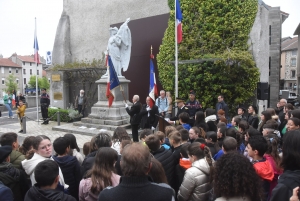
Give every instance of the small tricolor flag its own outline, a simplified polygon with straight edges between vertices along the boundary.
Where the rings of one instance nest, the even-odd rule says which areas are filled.
[[[119,86],[119,80],[115,70],[111,59],[109,55],[107,55],[106,62],[108,65],[107,72],[108,70],[107,84],[106,95],[108,99],[108,105],[110,108],[112,104],[114,99],[114,96],[111,90],[112,90],[116,87]]]
[[[158,95],[156,81],[155,75],[155,71],[153,61],[154,56],[151,53],[150,58],[150,79],[149,96],[150,96],[152,100],[149,104],[150,108],[152,108],[155,102],[155,96],[157,96]]]
[[[35,26],[35,30],[34,43],[34,60],[36,63],[40,63],[39,58],[38,49],[39,51],[37,36],[36,24]]]
[[[178,44],[181,43],[182,39],[182,14],[180,6],[180,4],[179,0],[176,0],[176,19],[177,35],[177,42]]]

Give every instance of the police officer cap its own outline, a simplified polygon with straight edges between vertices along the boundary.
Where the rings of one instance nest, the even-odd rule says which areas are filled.
[[[182,98],[177,97],[175,101],[175,103],[183,102],[186,101]]]
[[[7,157],[9,156],[12,151],[12,146],[6,145],[5,146],[1,146],[0,149],[0,163],[4,162]]]
[[[190,90],[189,94],[195,95],[195,91],[194,90]]]

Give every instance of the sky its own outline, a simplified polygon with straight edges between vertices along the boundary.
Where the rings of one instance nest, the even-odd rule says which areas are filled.
[[[0,53],[5,57],[9,57],[15,52],[19,55],[26,55],[33,54],[33,47],[35,23],[35,17],[37,20],[37,35],[39,47],[39,53],[41,56],[45,56],[47,51],[52,51],[57,27],[63,8],[63,0],[0,0]],[[282,24],[282,37],[293,36],[293,34],[300,22],[300,0],[262,0],[267,4],[273,7],[280,6],[282,11],[290,14],[287,20]]]

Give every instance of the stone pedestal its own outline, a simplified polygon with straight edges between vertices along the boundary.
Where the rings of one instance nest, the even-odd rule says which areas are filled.
[[[92,122],[101,124],[106,125],[116,126],[127,125],[129,124],[130,117],[127,113],[125,109],[125,103],[122,92],[119,87],[121,86],[124,91],[124,94],[128,105],[133,105],[128,100],[129,91],[128,86],[129,80],[128,80],[123,77],[119,77],[120,85],[111,91],[114,96],[114,100],[111,107],[108,107],[108,100],[106,96],[107,78],[108,77],[104,77],[95,82],[98,84],[98,102],[92,106],[91,111],[91,115],[90,113],[89,118],[93,119]]]

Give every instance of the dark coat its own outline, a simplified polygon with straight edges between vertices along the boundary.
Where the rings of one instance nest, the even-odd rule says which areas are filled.
[[[50,98],[48,94],[46,93],[42,93],[44,94],[41,94],[40,100],[40,104],[44,106],[49,107],[50,103]]]
[[[216,114],[220,108],[221,109],[224,110],[226,119],[228,120],[229,118],[229,109],[227,105],[223,100],[222,102],[218,102],[216,105]]]
[[[6,186],[0,181],[0,200],[10,201],[14,201],[13,193],[12,193],[11,189]]]
[[[207,123],[205,122],[201,122],[197,124],[195,123],[194,127],[195,126],[199,128],[201,127],[205,132],[209,131],[209,127]]]
[[[293,193],[293,189],[296,187],[300,186],[300,170],[290,171],[291,170],[286,170],[279,178],[277,186],[273,189],[270,201],[278,201],[289,200]]]
[[[217,132],[217,130],[216,121],[208,121],[207,123],[208,127],[208,131],[213,131]]]
[[[64,192],[58,190],[48,189],[40,189],[36,184],[35,186],[31,187],[27,193],[24,201],[75,201],[77,200],[73,197],[64,193]]]
[[[257,129],[258,128],[259,120],[257,116],[258,115],[249,115],[247,119],[247,120],[249,124],[250,125],[254,128]]]
[[[182,108],[178,108],[178,112],[177,112],[176,116],[170,118],[171,121],[175,121],[179,120],[179,115],[184,112],[185,112],[189,114],[189,111],[188,107],[184,106]],[[179,122],[176,122],[176,124],[179,124]]]
[[[81,180],[81,169],[78,161],[76,157],[67,155],[68,156],[58,157],[54,156],[52,157],[58,164],[63,174],[64,179],[65,183],[69,185],[69,191],[70,195],[71,195],[78,200],[78,196],[79,192],[78,192],[80,180]]]
[[[159,115],[158,107],[155,105],[154,104],[151,110],[149,110],[149,117],[148,117],[147,104],[144,104],[142,107],[142,109],[139,115],[140,115],[141,120],[140,127],[143,129],[147,128],[151,129],[151,127],[157,128],[156,127],[158,123],[158,116],[156,115]]]
[[[284,110],[283,112],[284,107],[280,107],[279,110],[279,114],[278,112],[279,119],[281,123],[285,120],[285,115]],[[280,131],[281,131],[281,130],[280,129]]]
[[[85,176],[87,172],[87,171],[91,169],[94,163],[95,159],[95,158],[97,151],[93,151],[95,152],[92,152],[86,156],[81,166],[81,176],[82,178],[85,177]]]
[[[172,157],[172,153],[170,150],[166,150],[163,146],[161,148],[154,152],[152,152],[153,156],[161,163],[165,171],[166,176],[168,181],[168,183],[172,188],[173,186],[173,182],[175,167],[175,163],[173,155]]]
[[[83,99],[82,110],[84,110],[86,108],[87,104],[87,98],[84,94]],[[77,109],[78,107],[78,100],[80,95],[77,95],[75,99],[75,101],[74,108]]]
[[[217,154],[220,149],[221,148],[217,149],[215,145],[215,144],[210,143],[206,143],[206,144],[209,148],[211,152],[211,156],[214,157],[215,155],[216,154]]]
[[[138,100],[136,103],[132,105],[130,109],[127,106],[126,110],[127,112],[130,116],[130,121],[131,125],[137,125],[139,124],[141,119],[140,118],[139,114],[141,110],[142,106],[142,105]]]

